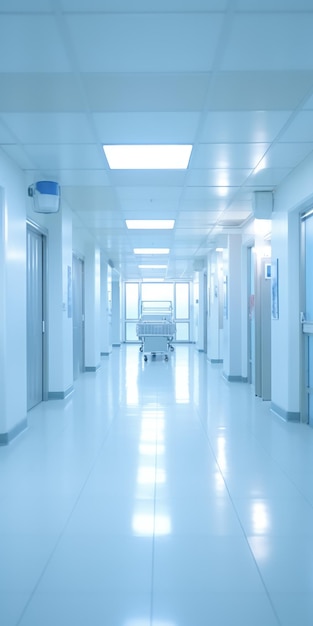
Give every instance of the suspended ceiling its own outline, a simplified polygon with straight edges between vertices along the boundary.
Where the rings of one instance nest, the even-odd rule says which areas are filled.
[[[313,151],[313,0],[114,0],[0,0],[0,147],[25,172],[28,183],[40,180],[55,180],[61,184],[62,199],[73,211],[74,238],[86,234],[95,238],[104,254],[125,279],[159,276],[167,278],[190,278],[210,249],[222,242],[226,233],[238,232],[251,219],[253,191],[273,191]],[[114,144],[135,143],[191,143],[193,148],[188,170],[110,170],[102,149],[104,143]],[[166,270],[139,270],[138,263],[164,263],[164,258],[134,257],[134,247],[170,247]],[[175,219],[174,231],[127,231],[125,219]]]

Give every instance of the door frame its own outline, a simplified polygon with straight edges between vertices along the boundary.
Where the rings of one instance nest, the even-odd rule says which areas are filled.
[[[308,218],[313,219],[312,207],[300,213],[300,286],[300,308],[301,336],[300,347],[301,351],[300,362],[300,422],[310,424],[309,407],[308,374],[309,362],[308,345],[308,341],[313,332],[310,323],[313,320],[306,320],[306,240],[305,225]]]
[[[49,344],[48,301],[48,230],[29,219],[26,219],[26,227],[31,230],[40,235],[42,239],[42,315],[43,319],[42,346],[42,401],[48,401],[48,391],[49,371],[48,367],[49,361],[49,352],[48,348]]]
[[[81,268],[81,286],[82,290],[81,294],[82,300],[82,318],[81,322],[82,324],[81,351],[82,361],[81,365],[82,369],[78,373],[78,378],[85,370],[85,258],[80,254],[74,251],[72,253],[72,268],[76,260],[79,263]],[[73,360],[74,358],[74,317],[73,318]],[[74,361],[73,363],[73,379],[74,377]],[[72,276],[74,281],[74,273],[72,269]],[[74,299],[73,297],[73,306],[75,306]],[[74,315],[74,310],[72,314]]]

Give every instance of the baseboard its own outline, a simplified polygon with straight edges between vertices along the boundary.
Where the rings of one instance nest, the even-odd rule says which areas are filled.
[[[11,429],[11,430],[5,433],[0,433],[0,446],[4,446],[9,444],[14,439],[25,430],[27,429],[28,425],[28,423],[27,418],[25,418]]]
[[[211,358],[207,359],[211,362],[209,363],[216,364],[223,363],[223,359],[209,359]]]
[[[223,372],[223,377],[229,382],[236,382],[247,383],[249,378],[238,375],[239,376],[231,375],[227,375],[224,373]]]
[[[63,400],[69,396],[74,390],[74,386],[70,386],[67,390],[63,391],[52,391],[54,392],[49,391],[48,394],[48,400]]]
[[[283,409],[277,405],[275,403],[271,402],[271,411],[276,414],[285,421],[298,422],[300,422],[300,418],[301,418],[300,412],[295,412],[287,411]]]
[[[95,372],[100,369],[101,365],[101,364],[96,365],[98,366],[85,366],[85,372]]]

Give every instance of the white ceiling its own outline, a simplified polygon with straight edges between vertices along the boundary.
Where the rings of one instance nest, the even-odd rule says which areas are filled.
[[[129,0],[0,0],[0,147],[25,171],[30,182],[43,179],[59,181],[63,197],[74,212],[74,230],[90,232],[124,278],[142,278],[153,273],[138,269],[138,263],[164,263],[164,258],[134,258],[133,247],[171,247],[167,270],[153,274],[171,278],[189,278],[196,263],[221,240],[221,233],[236,232],[251,218],[253,191],[274,190],[313,149],[313,0]],[[193,143],[193,150],[188,171],[110,171],[102,149],[102,143]],[[176,224],[173,232],[126,231],[125,218],[175,218]]]

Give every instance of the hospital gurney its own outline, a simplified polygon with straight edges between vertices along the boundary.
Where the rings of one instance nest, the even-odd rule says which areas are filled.
[[[141,309],[141,317],[136,326],[136,333],[141,343],[140,351],[143,353],[144,359],[147,362],[148,354],[155,356],[159,354],[164,356],[167,361],[169,352],[174,350],[172,344],[176,331],[176,325],[172,318],[172,306],[171,302],[143,302]]]

